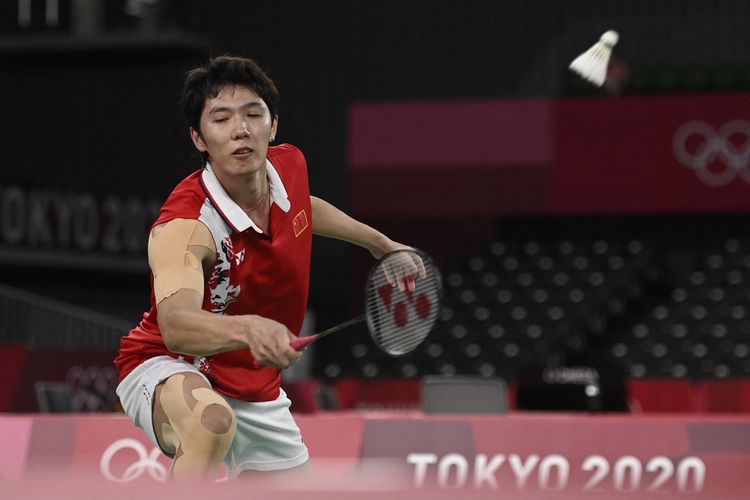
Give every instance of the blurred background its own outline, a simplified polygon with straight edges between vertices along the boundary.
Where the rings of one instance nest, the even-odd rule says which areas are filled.
[[[750,3],[740,0],[440,0],[380,1],[6,0],[0,3],[0,123],[4,160],[0,173],[0,351],[6,376],[0,388],[0,411],[116,411],[114,359],[120,340],[149,307],[149,277],[145,251],[148,229],[171,188],[201,165],[188,136],[177,101],[184,73],[211,56],[230,54],[255,58],[276,81],[282,96],[278,140],[299,146],[307,157],[312,192],[398,240],[433,254],[444,272],[445,299],[439,324],[416,353],[395,360],[378,353],[363,326],[322,341],[286,379],[298,412],[355,408],[420,408],[425,376],[499,381],[510,409],[651,412],[750,412],[750,235],[747,216],[750,211]],[[325,328],[359,313],[370,255],[343,243],[315,239],[307,329]],[[610,28],[620,32],[604,87],[592,87],[568,71],[567,64]]]

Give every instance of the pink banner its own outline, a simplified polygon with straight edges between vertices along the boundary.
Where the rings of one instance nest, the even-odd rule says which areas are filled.
[[[352,168],[460,168],[523,166],[543,166],[549,164],[552,157],[552,102],[547,100],[499,101],[454,101],[432,102],[370,103],[355,104],[350,111],[349,163]]]
[[[545,100],[520,101],[458,101],[403,103],[355,104],[350,111],[349,150],[351,209],[357,215],[392,217],[456,218],[477,215],[492,216],[498,213],[538,213],[547,211],[549,166],[553,159],[553,102]]]
[[[392,217],[491,217],[503,214],[691,213],[750,210],[750,94],[729,95],[628,97],[603,99],[450,101],[441,102],[357,104],[351,108],[349,157],[352,211],[358,215]]]
[[[750,420],[746,417],[650,417],[515,413],[503,416],[429,416],[415,412],[342,413],[296,416],[315,463],[316,483],[276,484],[282,488],[330,492],[390,493],[451,491],[460,492],[463,498],[477,494],[512,494],[515,499],[552,491],[572,499],[579,495],[607,498],[625,494],[638,498],[740,498],[746,491],[746,475],[750,467]],[[124,416],[0,417],[0,432],[4,446],[0,454],[0,477],[13,481],[11,491],[34,493],[41,484],[61,484],[101,489],[101,483],[137,484],[149,488],[165,479],[169,463]],[[142,490],[112,488],[114,495]]]
[[[0,477],[14,479],[20,478],[23,474],[26,468],[29,445],[32,426],[32,419],[27,417],[8,416],[0,418],[0,443],[2,443],[2,449],[0,452]]]
[[[733,211],[750,209],[750,94],[721,96],[635,97],[616,99],[560,101],[556,106],[556,153],[552,176],[552,211],[566,213],[649,213]]]

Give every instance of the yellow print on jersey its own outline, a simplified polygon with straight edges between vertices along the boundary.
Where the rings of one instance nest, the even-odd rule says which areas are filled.
[[[301,210],[294,218],[292,224],[295,236],[298,237],[308,226],[308,219],[305,210]]]

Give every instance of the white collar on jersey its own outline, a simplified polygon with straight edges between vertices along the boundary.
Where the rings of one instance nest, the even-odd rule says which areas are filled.
[[[212,202],[234,229],[241,232],[251,227],[258,233],[264,233],[241,208],[228,195],[213,171],[208,162],[202,173],[202,181],[207,190]],[[279,206],[284,212],[288,212],[291,206],[285,186],[277,171],[270,160],[266,159],[267,176],[269,181],[271,201]]]

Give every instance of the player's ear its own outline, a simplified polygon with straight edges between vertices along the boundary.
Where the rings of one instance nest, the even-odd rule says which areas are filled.
[[[277,133],[278,123],[278,114],[273,116],[272,125],[270,135],[270,142],[274,142]]]
[[[206,152],[207,148],[203,139],[200,132],[191,127],[190,130],[190,135],[193,142],[196,148],[201,152]]]

